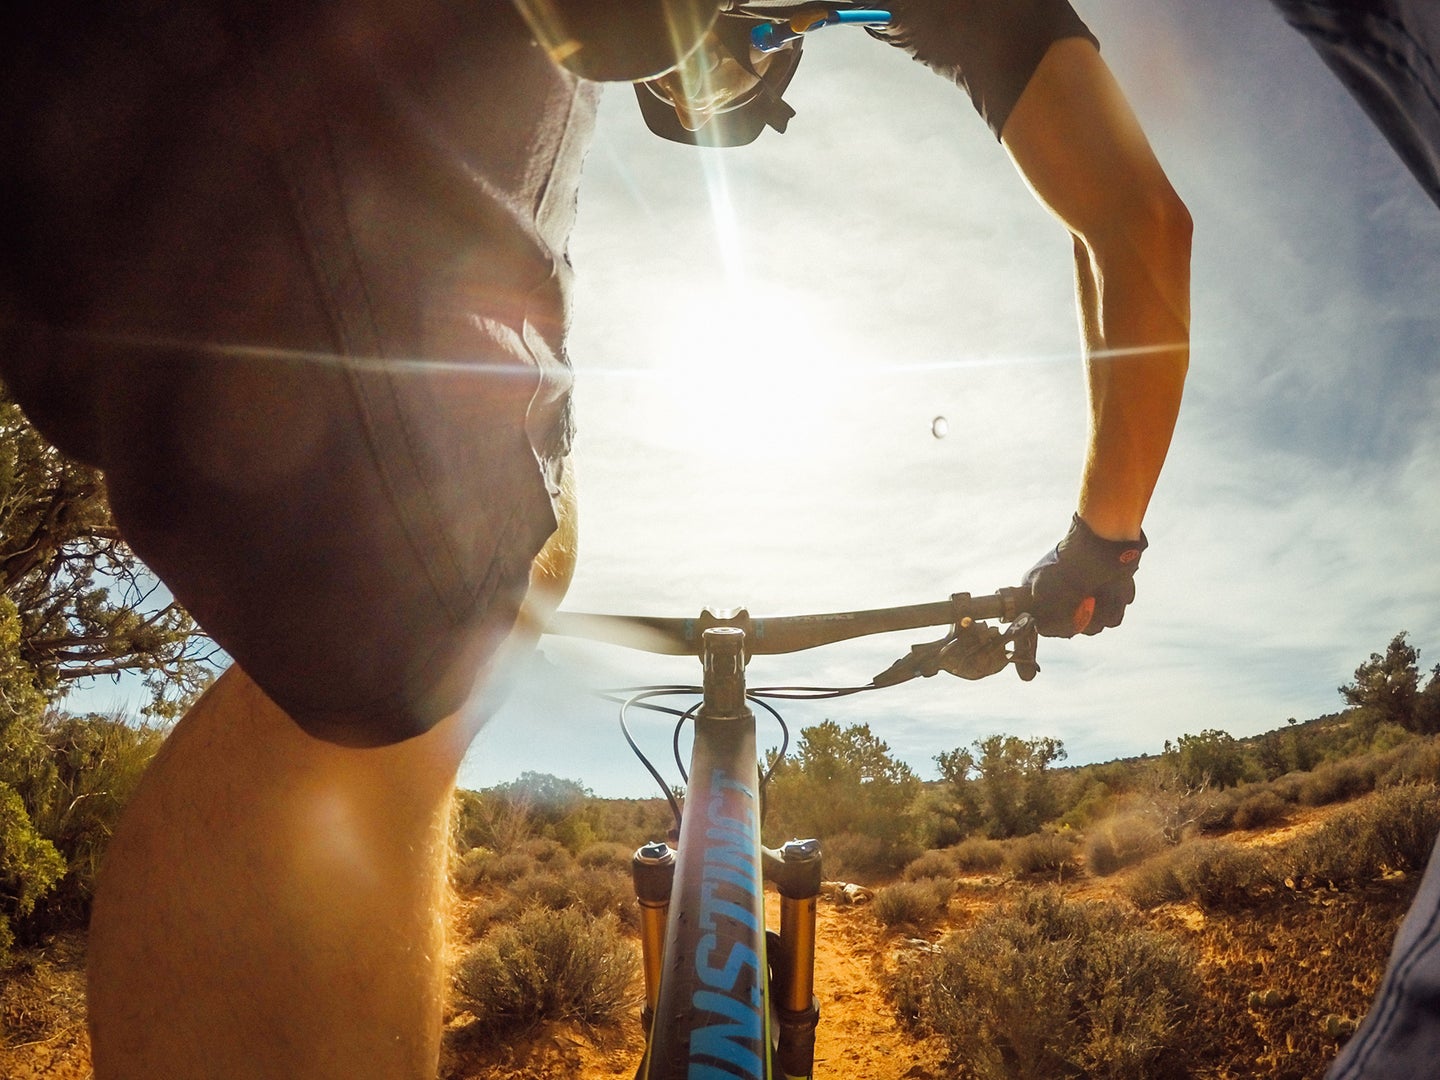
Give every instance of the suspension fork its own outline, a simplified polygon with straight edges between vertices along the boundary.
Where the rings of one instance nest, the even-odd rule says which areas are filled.
[[[781,925],[771,963],[777,1028],[776,1064],[785,1080],[810,1080],[813,1074],[816,1030],[819,1018],[819,1002],[814,993],[817,901],[822,878],[820,841],[816,840],[792,840],[777,852],[765,850],[767,873],[780,890]]]

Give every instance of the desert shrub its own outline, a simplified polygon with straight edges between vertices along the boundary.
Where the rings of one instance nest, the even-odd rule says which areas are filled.
[[[1062,874],[1066,868],[1072,866],[1076,851],[1076,843],[1070,835],[1057,833],[1036,833],[1007,841],[1005,845],[1005,864],[1015,875]]]
[[[1229,832],[1234,828],[1234,816],[1244,797],[1239,789],[1207,790],[1186,800],[1184,809],[1194,830],[1211,835]]]
[[[472,934],[481,933],[494,923],[513,919],[523,910],[538,908],[557,911],[575,907],[593,916],[611,914],[626,925],[638,925],[638,910],[629,874],[612,869],[586,868],[571,864],[554,869],[541,867],[506,886],[504,892],[487,902],[474,905],[470,910],[469,924]]]
[[[905,881],[915,881],[923,879],[948,879],[954,877],[955,865],[951,857],[946,852],[933,850],[926,852],[906,865],[901,873]]]
[[[460,854],[452,854],[450,865],[450,876],[453,886],[462,891],[470,891],[488,880],[490,869],[497,860],[495,853],[486,848],[478,847]]]
[[[1355,798],[1372,790],[1375,780],[1374,774],[1365,763],[1355,759],[1343,759],[1321,765],[1301,781],[1299,801],[1308,806],[1326,805]]]
[[[0,783],[0,969],[8,964],[10,951],[14,942],[13,921],[29,916],[38,901],[53,889],[65,873],[65,861],[52,843],[37,833],[18,793],[4,783]]]
[[[535,873],[537,868],[536,860],[528,853],[516,850],[500,855],[484,864],[484,873],[481,881],[500,884],[513,882]]]
[[[1121,869],[1135,864],[1155,854],[1165,846],[1165,837],[1155,821],[1141,815],[1127,814],[1108,819],[1095,826],[1086,838],[1083,849],[1086,868],[1095,876],[1107,876]]]
[[[581,867],[619,870],[629,873],[636,846],[617,842],[602,841],[594,843],[581,850],[577,856],[577,861]]]
[[[1387,871],[1415,871],[1426,866],[1440,824],[1440,793],[1434,786],[1406,786],[1386,789],[1365,802],[1334,817],[1316,831],[1285,846],[1281,859],[1284,870],[1295,884],[1329,884],[1339,887],[1368,881]]]
[[[872,908],[878,920],[887,928],[903,925],[920,926],[933,921],[942,915],[955,891],[955,883],[949,879],[933,878],[898,882],[880,889],[875,895]]]
[[[523,843],[520,850],[542,866],[564,865],[569,863],[572,857],[568,848],[561,841],[548,837],[537,837]]]
[[[869,881],[895,873],[920,854],[917,843],[909,838],[896,838],[888,839],[864,834],[845,832],[834,836],[827,836],[824,841],[824,862],[826,875],[832,879],[852,881]]]
[[[1169,901],[1190,900],[1206,909],[1219,910],[1246,905],[1271,887],[1274,877],[1260,853],[1225,840],[1193,840],[1145,862],[1125,884],[1124,892],[1138,906],[1150,908]]]
[[[1267,787],[1243,798],[1235,810],[1233,817],[1233,823],[1236,829],[1245,830],[1257,829],[1280,821],[1287,815],[1287,803],[1277,794]]]
[[[575,908],[559,911],[530,907],[509,924],[497,926],[459,960],[454,975],[455,989],[477,1020],[490,1027],[508,1027],[555,1019],[600,1023],[614,1020],[627,1005],[629,986],[636,970],[635,954],[613,916],[593,917]]]
[[[630,873],[595,867],[578,869],[571,877],[574,902],[592,915],[613,914],[627,925],[638,926],[639,910]]]
[[[1270,782],[1267,786],[1270,791],[1287,804],[1295,804],[1300,802],[1300,796],[1305,774],[1295,773],[1289,773]]]
[[[993,871],[1003,866],[1005,857],[1005,848],[1002,842],[984,837],[971,837],[947,851],[956,870],[967,871]]]
[[[943,1038],[953,1059],[987,1080],[1053,1080],[1078,1077],[1104,1077],[1145,1080],[1184,1076],[1188,1059],[1179,1051],[1190,1041],[1200,990],[1193,954],[1178,937],[1135,925],[1122,908],[1104,902],[1066,902],[1056,890],[1043,890],[984,915],[969,933],[948,935],[939,950],[904,962],[890,984],[891,996],[904,1019]]]
[[[1426,739],[1406,745],[1384,759],[1377,771],[1376,788],[1381,789],[1406,784],[1431,784],[1440,783],[1440,740]]]

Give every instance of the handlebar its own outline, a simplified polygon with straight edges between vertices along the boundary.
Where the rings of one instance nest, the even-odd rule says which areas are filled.
[[[978,597],[957,592],[946,601],[925,604],[816,615],[753,617],[744,609],[731,612],[705,610],[698,618],[677,618],[608,615],[561,611],[552,616],[545,633],[601,641],[663,655],[699,655],[704,630],[720,625],[744,630],[747,656],[796,652],[863,636],[943,625],[958,626],[966,620],[1014,623],[1024,615],[1032,593],[1027,588],[1015,587]]]

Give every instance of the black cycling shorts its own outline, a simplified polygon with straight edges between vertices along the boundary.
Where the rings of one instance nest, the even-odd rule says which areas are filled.
[[[478,669],[513,624],[534,556],[555,527],[553,503],[569,438],[565,244],[597,95],[548,63],[507,0],[363,0],[317,5],[251,0],[167,1],[11,0],[0,23],[0,375],[34,421],[63,451],[103,469],[123,535],[214,638],[276,702],[313,734],[352,746],[390,743],[424,730],[463,703]]]
[[[894,24],[876,35],[895,44],[965,91],[998,140],[1013,108],[1050,46],[1061,39],[1078,37],[1099,44],[1067,0],[893,0],[885,6],[893,12]]]

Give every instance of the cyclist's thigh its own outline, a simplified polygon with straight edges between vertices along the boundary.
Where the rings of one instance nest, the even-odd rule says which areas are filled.
[[[0,167],[11,200],[0,211],[0,308],[5,338],[0,370],[32,416],[61,447],[105,469],[115,511],[128,539],[212,634],[280,705],[315,734],[353,744],[388,742],[422,730],[463,701],[475,672],[510,627],[526,588],[531,560],[553,530],[557,467],[568,445],[563,244],[594,94],[553,71],[507,2],[305,5],[203,3],[110,6],[20,3],[29,35],[10,41],[0,100],[8,163]]]
[[[1376,1080],[1434,1075],[1436,1061],[1440,1059],[1440,841],[1436,844],[1418,892],[1396,938],[1381,987],[1363,1023],[1326,1075],[1327,1080]]]

